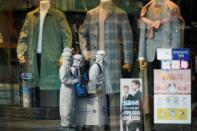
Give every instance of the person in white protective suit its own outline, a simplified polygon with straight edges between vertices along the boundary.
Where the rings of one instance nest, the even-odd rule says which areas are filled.
[[[72,57],[74,58],[73,61],[73,65],[71,66],[71,70],[74,77],[79,79],[80,81],[81,76],[80,72],[80,68],[82,64],[83,59],[82,55],[78,54],[76,54]]]
[[[61,126],[65,128],[75,128],[76,126],[76,124],[74,118],[76,101],[75,86],[75,84],[79,82],[79,80],[78,78],[73,76],[71,68],[73,61],[72,49],[66,48],[64,48],[62,55],[63,62],[59,70],[59,74],[60,78],[62,85],[61,83],[60,96],[60,112],[61,122]]]
[[[89,72],[89,81],[88,85],[90,92],[88,93],[103,93],[105,92],[104,85],[104,80],[105,82],[104,75],[104,69],[103,64],[104,66],[103,62],[104,64],[105,51],[103,50],[99,50],[98,52],[97,50],[96,58],[96,62],[90,67]]]

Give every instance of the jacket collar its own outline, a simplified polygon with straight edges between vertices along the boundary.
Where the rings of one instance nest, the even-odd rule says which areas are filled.
[[[53,11],[54,13],[54,8],[50,7],[47,13],[49,15],[53,16],[54,15]],[[40,13],[40,7],[39,7],[36,9],[35,10],[33,14],[35,15],[39,15]]]
[[[145,5],[142,9],[140,16],[142,17],[146,16],[148,9],[151,5],[152,3],[153,5],[153,0],[150,1],[150,2]],[[166,2],[167,5],[170,10],[170,12],[174,10],[175,9],[177,9],[177,5],[172,2],[168,0]]]
[[[107,11],[107,15],[106,19],[110,17],[114,12],[115,5],[112,3],[111,2],[110,7],[109,5]],[[98,6],[90,12],[90,13],[94,15],[98,15],[99,11],[99,7],[100,9],[102,5],[101,4]]]

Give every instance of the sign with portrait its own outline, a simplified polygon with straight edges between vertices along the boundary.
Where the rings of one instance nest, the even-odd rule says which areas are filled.
[[[120,113],[121,115],[120,126],[121,124],[120,129],[121,127],[120,131],[125,131],[133,129],[136,130],[141,131],[141,125],[142,117],[141,106],[142,88],[142,80],[140,79],[121,79],[120,84],[121,93],[120,98]]]

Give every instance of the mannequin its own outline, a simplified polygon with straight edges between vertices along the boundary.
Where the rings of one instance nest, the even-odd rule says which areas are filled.
[[[142,87],[145,87],[143,92],[147,92],[144,95],[144,105],[147,105],[143,107],[144,111],[144,122],[145,128],[147,131],[151,131],[153,119],[152,118],[151,113],[153,110],[151,103],[153,103],[152,99],[153,95],[153,70],[159,68],[160,63],[156,59],[156,52],[157,48],[180,48],[183,42],[182,38],[183,38],[181,30],[181,26],[184,21],[181,16],[180,13],[179,7],[169,0],[152,0],[142,8],[140,18],[140,31],[139,52],[138,57],[140,68],[145,74],[143,77],[148,79],[143,79],[145,85]]]
[[[153,0],[147,4],[142,10],[141,15],[141,21],[151,27],[148,31],[146,35],[148,37],[144,39],[153,39],[153,35],[157,34],[155,32],[155,30],[158,30],[164,26],[162,25],[167,25],[168,23],[172,23],[172,25],[174,25],[171,30],[176,32],[173,32],[177,35],[172,36],[171,36],[172,41],[168,44],[170,45],[163,46],[163,48],[176,48],[181,47],[183,40],[182,42],[181,33],[179,29],[176,29],[181,25],[181,21],[183,23],[184,21],[180,15],[180,12],[178,6],[168,0]],[[143,50],[142,52],[139,52],[139,59],[140,69],[143,70],[146,68],[147,68],[147,61],[149,62],[153,61],[154,58],[150,58],[150,60],[145,59],[143,54]],[[142,43],[143,43],[144,40],[143,40],[145,36],[144,36],[142,31],[140,38]],[[153,17],[151,19],[150,15],[148,18],[147,14],[149,13],[152,12]],[[142,47],[143,45],[141,44],[141,45]],[[155,53],[154,50],[153,53]],[[171,34],[173,35],[173,33]],[[141,47],[140,49],[142,49]],[[147,51],[146,53],[148,53]]]
[[[37,53],[41,53],[41,52],[42,44],[41,46],[42,42],[41,44],[42,38],[42,31],[43,27],[44,19],[46,15],[46,14],[48,11],[50,7],[50,0],[40,0],[40,15],[41,19],[40,17],[41,21],[40,19],[39,30],[39,34],[38,38],[39,36],[38,40]],[[18,57],[20,63],[25,63],[26,61],[26,59],[24,55],[19,54]]]
[[[108,94],[109,106],[108,104],[109,110],[114,110],[116,115],[119,116],[119,111],[116,107],[120,105],[120,79],[122,76],[122,68],[127,71],[131,71],[133,60],[133,41],[132,32],[126,12],[119,8],[113,4],[112,0],[100,0],[100,4],[95,8],[87,12],[86,17],[79,31],[79,39],[81,51],[84,56],[86,60],[90,61],[90,65],[94,64],[96,60],[96,55],[95,55],[98,50],[105,50],[105,56],[103,64],[104,68],[103,72],[105,83],[104,82],[105,93]],[[123,61],[123,66],[121,65]],[[117,128],[113,130],[118,130]],[[121,44],[119,44],[122,43],[122,47]]]
[[[61,53],[64,47],[72,48],[72,34],[66,18],[64,14],[60,11],[56,9],[51,6],[52,4],[51,0],[40,0],[40,6],[27,14],[23,27],[21,31],[17,47],[17,56],[21,64],[26,64],[27,66],[26,71],[32,73],[32,87],[39,87],[40,91],[40,100],[39,100],[41,107],[57,107],[58,103],[58,96],[57,92],[59,80],[58,78],[59,74],[58,69],[59,69],[58,60],[60,59]]]
[[[95,55],[98,50],[104,50],[106,53],[105,61],[107,65],[105,69],[106,84],[107,85],[106,90],[108,94],[114,93],[118,93],[119,91],[119,82],[121,71],[121,58],[119,43],[121,39],[121,36],[122,34],[123,40],[123,47],[124,60],[123,69],[128,70],[126,71],[131,71],[133,54],[132,56],[132,33],[127,16],[125,12],[119,8],[116,7],[112,2],[112,0],[100,0],[100,5],[94,9],[91,10],[87,12],[86,18],[83,24],[80,29],[79,33],[80,47],[84,56],[86,60],[90,60],[91,63],[94,63],[95,59]],[[109,34],[111,33],[107,30],[113,30],[114,28],[114,34]],[[117,73],[112,76],[111,75],[112,70],[113,70]],[[87,48],[87,44],[89,44],[91,48],[90,50]],[[112,52],[112,50],[113,46],[114,46],[116,50]],[[112,58],[117,60],[116,62],[111,59]],[[110,68],[111,64],[114,68]],[[122,16],[122,20],[120,22],[120,20]],[[120,25],[120,26],[120,31],[118,27]],[[114,76],[117,78],[112,78]],[[119,35],[118,32],[121,34]],[[89,35],[90,37],[87,36]],[[90,41],[89,43],[87,42]]]
[[[47,13],[50,7],[50,0],[40,0],[40,15],[41,19],[40,17],[39,31],[38,42],[37,49],[37,53],[41,54],[42,46],[42,42],[41,44],[42,38],[42,32],[44,20]],[[25,63],[26,61],[26,59],[24,55],[19,54],[18,57],[20,63]]]

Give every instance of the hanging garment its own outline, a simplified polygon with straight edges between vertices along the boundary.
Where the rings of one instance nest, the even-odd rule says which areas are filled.
[[[27,70],[27,71],[32,73],[33,77],[32,81],[33,87],[40,87],[40,89],[45,90],[56,90],[59,82],[58,79],[58,70],[59,66],[58,64],[61,53],[64,47],[71,47],[72,45],[72,34],[70,30],[69,26],[64,14],[58,10],[55,9],[51,7],[48,11],[45,17],[45,20],[43,25],[42,42],[42,51],[40,75],[40,77],[38,73],[37,62],[36,52],[38,39],[39,30],[40,8],[38,8],[28,13],[26,17],[25,22],[21,31],[20,36],[17,47],[17,55],[23,55],[27,54],[28,55],[28,59],[27,59],[29,64]]]
[[[104,73],[105,81],[106,92],[107,94],[118,93],[120,92],[120,85],[121,71],[122,67],[121,65],[122,61],[125,63],[132,64],[133,58],[133,49],[132,45],[133,45],[132,33],[130,25],[128,19],[127,14],[121,9],[112,4],[107,8],[107,15],[105,19],[104,26],[104,49],[106,53],[104,64],[105,69]],[[82,26],[81,27],[79,33],[80,47],[83,53],[83,54],[87,51],[91,51],[92,54],[96,54],[96,53],[99,49],[98,44],[99,46],[99,13],[99,9],[101,5],[87,12],[87,14]],[[94,56],[91,60],[91,64],[95,63],[95,58]],[[122,45],[121,47],[121,43],[122,41]]]

